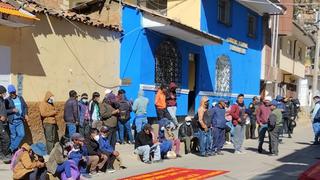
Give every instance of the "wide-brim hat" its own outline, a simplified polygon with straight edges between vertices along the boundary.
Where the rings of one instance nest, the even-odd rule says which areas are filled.
[[[34,143],[36,144],[32,144],[31,147],[32,151],[36,154],[40,156],[46,156],[47,154],[47,152],[46,147],[44,143]]]

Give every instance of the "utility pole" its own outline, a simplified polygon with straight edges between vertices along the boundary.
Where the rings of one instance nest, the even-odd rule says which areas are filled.
[[[316,13],[316,25],[318,30],[317,31],[316,48],[315,53],[314,70],[313,75],[313,79],[312,90],[313,96],[315,95],[318,89],[318,81],[319,65],[320,42],[320,38],[319,21],[319,8]]]

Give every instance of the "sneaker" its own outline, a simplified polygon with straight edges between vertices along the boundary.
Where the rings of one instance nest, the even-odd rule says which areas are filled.
[[[217,154],[215,152],[211,152],[206,155],[210,156],[215,156]]]
[[[215,154],[220,155],[224,155],[224,153],[220,151],[219,151]]]
[[[226,145],[230,145],[233,144],[229,141],[226,141],[225,143]]]
[[[152,161],[147,161],[143,163],[149,164],[152,164]]]
[[[235,151],[234,154],[239,154],[239,155],[243,154],[247,154],[245,152],[241,151]]]
[[[269,155],[271,156],[278,156],[278,154],[276,154],[272,153],[272,154]]]
[[[113,173],[117,171],[114,169],[107,169],[108,174],[109,173]]]
[[[153,163],[160,163],[164,161],[162,160],[157,160],[153,161]]]

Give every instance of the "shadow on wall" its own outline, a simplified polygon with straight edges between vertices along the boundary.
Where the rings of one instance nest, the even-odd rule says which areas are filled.
[[[269,171],[265,173],[259,175],[251,179],[260,180],[275,179],[288,180],[297,179],[298,176],[310,166],[316,162],[317,162],[320,155],[319,154],[319,146],[315,146],[311,145],[303,149],[297,150],[295,152],[277,160],[285,164]],[[300,144],[302,143],[298,142],[296,143]]]

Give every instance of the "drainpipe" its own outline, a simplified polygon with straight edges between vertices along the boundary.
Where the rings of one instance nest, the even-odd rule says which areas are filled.
[[[272,66],[276,67],[279,65],[277,65],[278,55],[278,40],[279,34],[278,36],[279,32],[279,15],[276,15],[275,17],[276,21],[275,34],[275,46],[274,50],[275,48],[274,55],[274,65]],[[276,80],[275,87],[275,92],[278,93],[279,93],[278,90],[278,83]]]

